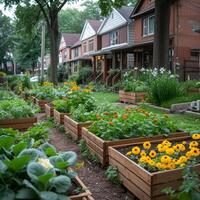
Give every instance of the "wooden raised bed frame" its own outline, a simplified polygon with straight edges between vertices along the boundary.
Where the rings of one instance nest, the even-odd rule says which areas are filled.
[[[147,95],[147,93],[143,92],[126,92],[122,90],[119,91],[119,96],[120,102],[129,103],[136,104],[136,103],[144,101]]]
[[[129,144],[137,142],[143,142],[147,140],[149,141],[161,139],[165,139],[166,137],[160,135],[158,136],[149,137],[145,137],[126,139],[114,141],[106,141],[102,139],[94,134],[88,131],[88,129],[84,128],[82,130],[82,137],[86,142],[86,144],[91,153],[97,156],[98,156],[99,159],[103,167],[106,167],[109,163],[108,147],[113,146],[120,145]],[[187,136],[187,134],[182,132],[178,133],[175,133],[170,135],[168,138],[174,138],[178,137]]]
[[[47,117],[53,117],[54,115],[54,110],[53,106],[49,103],[50,104],[45,104],[45,112]]]
[[[19,130],[25,130],[33,126],[35,122],[36,124],[37,122],[37,118],[35,117],[30,117],[30,118],[14,119],[10,119],[0,120],[0,127],[3,128],[11,128]]]
[[[87,127],[93,123],[91,122],[86,122],[80,123],[75,121],[71,118],[69,116],[65,115],[64,118],[64,127],[66,132],[71,135],[72,139],[75,140],[80,140],[82,137],[82,129],[83,127]]]
[[[55,109],[54,110],[54,119],[57,123],[62,124],[64,124],[64,116],[69,114],[67,113],[62,113],[58,111]]]
[[[36,99],[36,103],[40,108],[43,113],[45,110],[45,104],[49,103],[50,102],[46,100],[42,100]]]
[[[138,198],[144,200],[169,200],[169,198],[161,191],[167,187],[171,187],[176,190],[177,190],[182,183],[183,169],[177,169],[164,171],[160,171],[152,173],[149,172],[130,159],[124,155],[118,150],[121,149],[131,147],[134,145],[142,145],[142,142],[136,143],[138,142],[127,145],[118,145],[113,147],[109,147],[109,164],[113,166],[117,167],[119,175],[120,180],[122,181],[124,186],[132,192]],[[169,139],[171,141],[180,141],[188,139],[188,137],[181,137],[177,138]],[[197,164],[195,169],[200,176],[200,164]],[[155,140],[151,143],[157,143],[163,140]]]

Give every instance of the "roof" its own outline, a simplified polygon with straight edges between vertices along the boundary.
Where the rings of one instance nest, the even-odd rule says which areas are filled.
[[[76,47],[81,46],[81,41],[79,40],[72,46],[71,47],[71,48],[75,48]]]
[[[62,35],[65,41],[67,47],[69,47],[73,45],[79,40],[80,36],[80,34],[76,34],[66,33],[62,33]]]
[[[136,5],[131,15],[131,18],[133,18],[141,15],[151,11],[155,9],[155,2],[150,3],[149,5],[145,7],[145,9],[139,12],[138,11],[140,7],[143,2],[143,0],[139,0]]]
[[[123,6],[120,8],[115,10],[117,10],[128,22],[130,19],[131,14],[133,11],[134,7],[132,6]]]
[[[96,20],[87,20],[88,22],[94,30],[97,34],[97,32],[102,23],[102,21]]]

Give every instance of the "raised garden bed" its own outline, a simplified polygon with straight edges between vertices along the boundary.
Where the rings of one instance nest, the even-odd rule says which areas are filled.
[[[188,93],[194,93],[192,94],[196,93],[200,93],[200,88],[188,88]]]
[[[119,177],[125,187],[128,189],[136,196],[140,199],[147,200],[168,200],[169,198],[161,191],[167,187],[171,187],[176,190],[177,190],[182,183],[183,169],[180,168],[171,170],[161,171],[151,173],[146,170],[123,154],[134,145],[142,145],[142,141],[126,145],[120,145],[112,147],[109,147],[109,164],[113,166],[117,167],[119,173]],[[185,136],[186,137],[172,138],[168,140],[176,142],[186,140],[189,138]],[[196,171],[200,176],[200,164],[196,164]],[[157,144],[163,140],[156,139],[150,142],[153,144]]]
[[[49,103],[50,102],[46,100],[42,100],[36,99],[35,101],[36,103],[40,108],[43,113],[45,110],[45,104]]]
[[[128,144],[138,142],[143,142],[147,140],[147,138],[145,137],[138,138],[126,139],[114,141],[106,141],[98,137],[94,134],[88,131],[88,129],[84,128],[82,130],[82,137],[86,142],[87,147],[91,152],[92,154],[96,155],[99,159],[103,167],[105,167],[107,166],[109,162],[108,147],[113,146],[125,144]],[[179,133],[175,133],[170,135],[169,138],[173,138],[185,136],[188,134],[181,132]],[[163,136],[154,136],[152,137],[148,137],[149,142],[150,141],[155,140],[167,138]]]
[[[93,123],[91,122],[77,122],[73,120],[73,119],[66,115],[64,117],[64,127],[66,132],[71,135],[72,139],[75,140],[80,140],[82,137],[82,129],[83,127],[87,127]]]
[[[122,90],[119,91],[119,96],[120,102],[129,103],[136,104],[136,103],[144,101],[147,95],[147,93],[143,92],[126,92]]]
[[[73,180],[77,186],[78,187],[83,189],[84,191],[83,193],[76,195],[75,195],[68,197],[72,200],[94,200],[94,198],[93,198],[91,193],[87,188],[83,182],[82,182],[78,176],[76,176],[74,180]]]
[[[55,109],[54,108],[54,112],[53,116],[54,114],[54,119],[57,123],[62,124],[64,124],[64,116],[69,114],[67,113],[62,113],[58,111]]]
[[[13,128],[19,130],[25,130],[34,125],[34,123],[37,123],[37,118],[35,117],[30,117],[30,118],[14,119],[10,119],[0,120],[0,127],[3,128]]]
[[[52,105],[50,104],[45,104],[45,112],[47,117],[53,117],[54,115],[54,109]]]

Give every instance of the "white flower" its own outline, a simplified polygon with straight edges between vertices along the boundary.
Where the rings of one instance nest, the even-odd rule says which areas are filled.
[[[160,73],[162,74],[166,71],[165,68],[160,68]]]
[[[146,69],[142,67],[140,70],[142,72],[146,71],[144,70]]]
[[[47,169],[51,169],[54,168],[52,164],[50,163],[49,159],[47,159],[39,158],[38,161],[38,163],[42,165],[43,167]]]

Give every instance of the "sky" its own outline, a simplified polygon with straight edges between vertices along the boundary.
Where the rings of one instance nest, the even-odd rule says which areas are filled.
[[[14,15],[15,7],[14,7],[10,9],[4,9],[4,5],[2,4],[0,4],[0,10],[2,10],[4,14],[12,18],[14,18]],[[71,7],[72,8],[82,9],[81,8],[81,4],[85,1],[83,0],[79,0],[79,1],[73,4],[66,4],[63,9]]]

